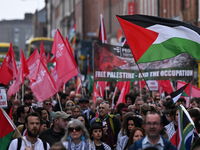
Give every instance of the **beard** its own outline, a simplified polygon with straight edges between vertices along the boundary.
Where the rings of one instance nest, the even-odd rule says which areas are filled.
[[[35,129],[33,129],[31,130],[27,129],[27,135],[30,137],[37,137],[39,134],[39,130]]]

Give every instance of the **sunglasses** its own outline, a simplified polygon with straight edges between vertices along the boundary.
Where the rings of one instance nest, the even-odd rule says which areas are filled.
[[[70,107],[71,106],[75,106],[73,104],[71,105],[69,104],[66,106]]]
[[[68,130],[69,132],[73,132],[74,130],[78,132],[81,130],[81,127],[77,126],[79,127],[69,127]]]
[[[51,105],[51,103],[45,103],[45,105]]]

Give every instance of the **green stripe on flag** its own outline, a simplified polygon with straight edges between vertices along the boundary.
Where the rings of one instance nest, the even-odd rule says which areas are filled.
[[[148,61],[148,62],[159,61],[157,60],[162,60],[174,57],[182,53],[186,52],[186,48],[188,50],[187,52],[193,57],[198,60],[199,60],[200,56],[200,52],[199,54],[198,51],[200,48],[200,44],[196,42],[186,39],[174,37],[163,42],[158,44],[154,44],[149,47],[149,48],[142,56],[138,61],[137,63],[144,63]]]
[[[7,150],[7,148],[9,144],[11,141],[12,136],[14,132],[15,131],[11,132],[5,136],[3,136],[0,140],[0,150]]]
[[[189,94],[188,96],[184,90],[181,96],[188,97],[189,97]]]

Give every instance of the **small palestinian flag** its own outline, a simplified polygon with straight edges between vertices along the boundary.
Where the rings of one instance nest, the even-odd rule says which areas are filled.
[[[194,59],[200,60],[200,55],[199,51],[200,47],[200,28],[190,24],[183,22],[175,20],[164,18],[152,16],[140,15],[129,15],[125,16],[116,16],[120,24],[125,36],[131,50],[135,59],[135,62],[140,63],[152,62],[157,61],[168,59],[178,55],[185,52],[190,54]]]
[[[1,107],[0,112],[0,118],[1,122],[0,127],[0,150],[7,150],[7,148],[10,142],[15,129],[11,122],[11,119],[10,121],[9,117],[3,109]]]
[[[184,89],[188,86],[190,82],[189,83],[180,88],[176,91],[171,93],[170,96],[171,96],[174,103],[176,103],[184,91]]]

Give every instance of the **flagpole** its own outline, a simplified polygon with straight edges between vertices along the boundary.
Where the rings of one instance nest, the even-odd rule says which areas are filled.
[[[144,77],[142,72],[137,63],[136,64],[138,68],[140,73],[141,73],[142,77],[144,80],[149,91],[150,95],[151,98],[152,96],[152,95],[149,87]],[[154,104],[154,100],[152,100],[153,102]]]
[[[19,130],[16,126],[11,119],[4,110],[4,108],[3,110],[0,106],[0,110],[1,109],[3,113],[12,125],[19,134],[20,137],[24,142],[27,148],[27,146],[28,146],[26,142],[21,134]]]
[[[139,81],[139,84],[140,88],[139,86],[140,92],[140,98],[142,98],[141,87],[141,81]]]
[[[15,99],[17,99],[17,94],[16,92]]]
[[[58,100],[61,112],[62,110],[63,112],[61,105],[59,94],[57,93]]]
[[[63,84],[63,93],[65,93],[65,84]]]
[[[24,82],[22,85],[22,103],[23,105],[24,95]]]
[[[113,92],[112,103],[112,109],[114,109],[114,102],[115,94],[117,89],[117,85],[115,88],[114,94]]]

